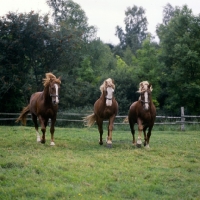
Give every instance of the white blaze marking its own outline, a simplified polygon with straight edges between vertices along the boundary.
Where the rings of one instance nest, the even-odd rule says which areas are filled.
[[[108,87],[107,89],[107,93],[106,97],[107,99],[106,100],[106,104],[107,106],[111,106],[112,104],[112,100],[114,89],[112,87]]]
[[[145,109],[148,110],[149,108],[148,99],[148,95],[147,90],[144,94],[145,100]]]
[[[59,103],[58,94],[58,85],[56,84],[54,84],[56,91],[56,103]]]

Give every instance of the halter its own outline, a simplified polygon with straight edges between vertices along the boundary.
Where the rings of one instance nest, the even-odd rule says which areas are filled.
[[[56,95],[50,94],[50,97],[59,97],[59,95]]]
[[[143,100],[139,100],[143,103],[150,103],[150,101],[146,102]]]
[[[58,97],[59,99],[59,95],[54,94],[50,93],[50,85],[49,88],[49,93],[50,97]]]

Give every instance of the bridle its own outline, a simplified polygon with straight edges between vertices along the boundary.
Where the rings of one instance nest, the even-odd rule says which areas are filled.
[[[51,88],[50,90],[51,85],[50,87],[49,85],[49,93],[50,97],[58,97],[59,99],[59,95],[53,94],[50,92]]]
[[[143,100],[139,100],[143,103],[150,103],[150,101],[147,101],[147,102]]]
[[[148,101],[142,100],[140,96],[140,101],[143,105],[144,109],[147,110],[149,109],[150,103],[149,97],[148,97]],[[149,92],[150,91],[146,90],[142,92],[144,96],[145,94],[146,92],[148,96],[149,96]],[[148,106],[146,105],[144,104],[148,104]]]
[[[50,97],[59,97],[59,95],[55,95],[50,93]]]

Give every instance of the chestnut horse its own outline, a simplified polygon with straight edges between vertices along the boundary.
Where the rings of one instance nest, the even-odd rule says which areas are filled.
[[[108,79],[104,81],[104,83],[100,86],[101,94],[100,98],[95,102],[94,107],[94,113],[84,118],[84,122],[86,123],[86,126],[91,126],[96,122],[98,126],[98,129],[100,136],[99,144],[102,145],[103,143],[102,134],[103,136],[103,120],[109,120],[108,127],[107,145],[110,147],[112,146],[112,138],[113,124],[118,111],[118,104],[114,97],[113,93],[115,88],[114,81],[110,78],[108,78]]]
[[[29,112],[31,113],[32,119],[33,120],[36,132],[37,140],[38,142],[45,143],[45,137],[46,127],[49,119],[51,119],[51,125],[50,129],[51,137],[51,141],[50,145],[55,145],[54,140],[54,133],[55,129],[54,128],[56,120],[58,107],[59,99],[59,93],[61,81],[60,78],[56,78],[52,73],[46,73],[46,78],[43,79],[44,90],[41,92],[37,92],[31,95],[30,102],[22,111],[20,115],[16,121],[17,122],[21,121],[23,125],[26,125],[26,117]],[[42,134],[42,138],[41,139],[38,130],[38,126],[37,119],[38,117],[41,127]]]
[[[151,134],[152,128],[153,128],[156,116],[156,109],[152,101],[151,93],[152,91],[152,85],[147,82],[148,81],[144,81],[140,83],[139,87],[139,91],[140,95],[139,100],[133,103],[130,107],[128,115],[128,119],[131,131],[133,138],[133,144],[136,145],[135,136],[134,124],[137,123],[138,125],[138,129],[139,133],[137,142],[137,146],[141,148],[142,140],[141,142],[142,134],[142,130],[144,134],[144,144],[148,149],[149,147],[149,142]],[[147,135],[146,133],[147,127],[148,129]]]

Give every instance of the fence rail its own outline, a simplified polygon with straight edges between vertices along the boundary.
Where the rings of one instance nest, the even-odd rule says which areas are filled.
[[[181,126],[181,130],[185,130],[185,124],[200,124],[200,116],[188,115],[184,115],[184,109],[185,108],[181,107],[181,115],[180,117],[168,116],[156,116],[155,126],[156,125],[179,125]],[[76,113],[70,113],[62,112],[58,112],[57,117],[57,121],[62,122],[75,122],[75,123],[79,122],[83,122],[82,118],[85,116],[89,115],[85,113],[84,114]],[[0,113],[0,121],[15,121],[17,117],[18,117],[20,113]],[[121,115],[116,116],[115,124],[126,124],[122,121],[128,116]],[[31,120],[31,116],[32,115],[28,114],[27,120]],[[194,120],[195,118],[195,122]]]

